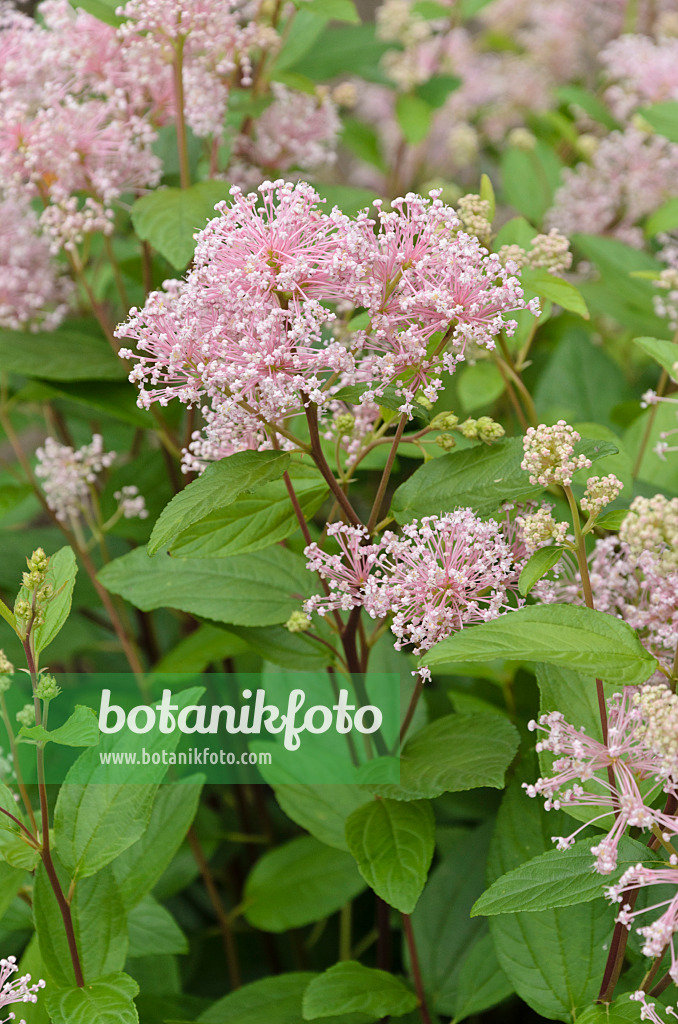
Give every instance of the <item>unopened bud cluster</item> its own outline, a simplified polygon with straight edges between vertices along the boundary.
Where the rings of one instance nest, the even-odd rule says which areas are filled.
[[[307,631],[310,627],[310,620],[305,612],[299,610],[292,613],[286,624],[287,630],[291,633],[299,633]]]
[[[660,756],[667,772],[672,766],[674,771],[678,770],[678,696],[665,686],[644,685],[634,699],[635,704],[641,709],[645,726],[644,743]]]
[[[532,513],[516,517],[516,522],[520,529],[521,537],[527,550],[530,554],[551,541],[558,545],[564,544],[567,538],[568,523],[564,522],[557,522],[554,518],[551,510],[553,506],[545,505]]]
[[[26,632],[29,624],[36,626],[44,622],[45,607],[55,594],[51,584],[45,582],[49,563],[49,559],[42,548],[37,548],[27,560],[27,572],[22,573],[22,590],[14,608],[15,617],[19,626]]]
[[[528,428],[524,441],[524,458],[520,467],[529,473],[530,483],[547,487],[555,483],[565,487],[570,486],[574,473],[580,469],[591,467],[591,462],[585,455],[574,455],[574,447],[581,439],[577,431],[561,419],[553,426],[541,425]]]
[[[507,266],[510,260],[520,269],[527,267],[534,269],[546,269],[551,275],[557,275],[568,269],[572,263],[572,254],[569,248],[569,239],[554,228],[547,234],[539,234],[531,240],[531,249],[527,250],[516,244],[502,246],[498,253],[503,266]]]
[[[4,693],[9,689],[11,682],[11,677],[14,672],[14,667],[7,657],[2,649],[0,649],[0,693]]]
[[[594,476],[588,479],[585,493],[581,500],[581,509],[588,513],[591,519],[597,518],[605,507],[617,498],[625,485],[612,473],[604,477]]]
[[[445,431],[456,430],[468,439],[481,441],[488,444],[503,437],[505,433],[503,426],[487,416],[483,416],[476,419],[470,417],[460,423],[458,416],[451,412],[443,412],[434,417],[429,425],[432,429]],[[454,437],[447,432],[436,438],[436,443],[445,450],[451,450],[456,444]]]
[[[37,697],[43,700],[48,701],[57,697],[60,693],[61,689],[58,685],[54,676],[50,674],[43,674],[38,681],[35,692]]]
[[[459,199],[457,205],[457,212],[464,230],[471,235],[475,235],[483,244],[489,246],[492,232],[491,217],[491,206],[489,201],[481,198],[478,194],[466,194]]]
[[[21,710],[16,713],[16,720],[21,726],[28,727],[35,725],[35,709],[33,703],[27,703]]]

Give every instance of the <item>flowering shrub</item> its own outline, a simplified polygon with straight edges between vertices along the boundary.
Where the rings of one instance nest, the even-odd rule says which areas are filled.
[[[27,1024],[256,1024],[556,1020],[580,1024],[667,1023],[678,1014],[678,248],[678,19],[672,2],[545,0],[263,0],[43,0],[32,15],[0,0],[0,1011]],[[376,696],[385,680],[400,713]]]

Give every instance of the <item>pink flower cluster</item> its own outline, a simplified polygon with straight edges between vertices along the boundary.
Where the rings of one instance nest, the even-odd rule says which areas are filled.
[[[315,543],[305,549],[309,567],[328,583],[329,595],[312,597],[304,606],[307,614],[363,607],[373,619],[392,615],[391,629],[396,637],[395,647],[412,646],[415,654],[421,654],[452,633],[470,624],[495,618],[509,607],[509,593],[516,591],[519,570],[512,551],[496,521],[478,519],[470,509],[459,509],[440,517],[432,516],[404,525],[400,536],[388,531],[372,543],[366,530],[341,524],[333,524],[327,532],[339,543],[339,554],[327,554]]]
[[[563,420],[559,420],[554,426],[541,424],[536,427],[529,427],[523,440],[524,456],[520,467],[529,474],[529,482],[546,487],[556,484],[566,487],[570,485],[574,474],[577,470],[591,467],[591,462],[585,455],[574,455],[575,445],[582,439],[577,431]]]
[[[0,959],[0,1009],[15,1003],[36,1003],[38,998],[37,994],[46,984],[42,979],[31,985],[31,974],[26,974],[12,981],[8,980],[19,970],[14,955]],[[7,1024],[15,1019],[15,1014],[11,1012],[0,1024]],[[27,1024],[24,1020],[17,1024]]]
[[[141,384],[140,405],[177,399],[190,405],[207,399],[211,409],[207,449],[194,439],[191,458],[202,459],[222,436],[229,451],[260,444],[262,425],[272,439],[276,425],[313,402],[328,408],[338,385],[363,383],[365,402],[378,397],[389,383],[396,382],[404,412],[411,412],[413,398],[419,390],[432,402],[444,384],[444,374],[453,372],[469,340],[490,350],[499,331],[513,332],[516,323],[505,316],[516,309],[539,310],[535,301],[526,304],[520,284],[476,239],[462,231],[454,211],[433,194],[429,200],[413,194],[394,201],[388,213],[377,201],[374,219],[365,211],[350,219],[336,207],[327,213],[310,185],[280,181],[263,183],[257,192],[245,195],[236,187],[231,188],[232,202],[217,205],[217,215],[198,236],[193,268],[184,281],[166,282],[165,291],[151,294],[144,308],[131,310],[129,320],[118,328],[117,337],[135,340],[138,351],[122,350],[121,355],[138,360],[130,379]],[[338,338],[332,331],[337,317],[331,306],[346,315],[361,307],[370,325]]]

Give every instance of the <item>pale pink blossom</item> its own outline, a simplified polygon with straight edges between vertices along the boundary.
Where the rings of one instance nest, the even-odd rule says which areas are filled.
[[[31,984],[31,974],[26,974],[12,981],[8,980],[19,970],[14,955],[0,960],[0,1009],[16,1003],[36,1003],[38,998],[37,993],[46,985],[42,979],[35,983]],[[15,1020],[15,1013],[11,1012],[0,1024],[7,1024],[7,1022]],[[18,1024],[26,1024],[26,1021],[19,1021]]]

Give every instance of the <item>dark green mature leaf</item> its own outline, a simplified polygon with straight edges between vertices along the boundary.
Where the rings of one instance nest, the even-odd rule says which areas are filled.
[[[498,715],[489,713],[470,715],[455,714],[442,717],[419,731],[406,745],[401,755],[401,776],[399,785],[382,785],[374,788],[380,795],[400,800],[432,799],[446,792],[457,792],[482,787],[503,788],[505,773],[517,750],[519,738],[515,726]]]
[[[569,850],[561,851],[552,849],[528,861],[497,879],[472,907],[472,916],[534,911],[570,906],[600,898],[605,885],[614,883],[627,868],[641,861],[662,860],[645,845],[625,836],[619,842],[618,867],[612,874],[603,878],[593,871],[592,839],[578,840]]]
[[[440,861],[433,871],[411,918],[425,990],[438,1014],[457,1017],[462,1010],[461,1000],[468,1001],[468,995],[464,994],[464,977],[466,965],[478,943],[488,936],[487,922],[481,919],[472,919],[469,914],[473,903],[483,890],[486,860],[492,822],[475,829],[454,829],[449,840],[440,850]],[[507,982],[491,948],[483,972],[473,980],[486,988],[485,998],[491,1001],[485,1005],[492,1005],[499,984],[498,1000],[507,994]],[[487,967],[496,984],[486,975]]]
[[[144,548],[137,549],[109,563],[99,572],[99,579],[109,591],[120,595],[142,610],[170,607],[215,621],[244,626],[267,626],[285,622],[312,590],[313,580],[302,557],[282,547],[276,546],[268,550],[218,560],[173,558],[161,552],[150,559]]]
[[[550,273],[544,268],[526,268],[521,272],[520,279],[527,289],[533,292],[539,297],[548,299],[565,309],[574,312],[586,320],[591,318],[584,299],[579,290],[569,282]]]
[[[598,995],[613,926],[614,911],[601,899],[580,905],[534,912],[498,915],[489,919],[490,931],[501,967],[520,997],[539,1014],[547,1018],[569,1022]],[[551,835],[572,832],[572,823],[564,813],[553,810],[546,813],[539,800],[527,800],[520,783],[533,780],[539,772],[534,759],[529,757],[511,783],[502,801],[488,859],[488,879],[492,881],[531,858],[552,848]]]
[[[126,909],[134,907],[154,886],[169,865],[183,841],[196,813],[204,777],[196,774],[179,785],[168,785],[159,787],[146,828],[138,840],[115,858],[112,867]]]
[[[642,337],[640,338],[635,338],[634,342],[656,361],[674,380],[678,379],[678,345],[668,341],[660,339]]]
[[[345,835],[345,826],[347,818],[366,802],[367,795],[361,787],[353,785],[324,785],[320,786],[293,784],[286,784],[273,786],[278,803],[285,814],[321,842],[336,849],[349,850]]]
[[[276,61],[276,68],[281,68],[281,59],[284,55],[285,67],[300,72],[315,81],[325,81],[339,75],[355,75],[373,82],[385,83],[389,81],[380,65],[382,56],[390,46],[377,38],[374,23],[358,25],[325,26],[321,34],[315,37],[306,48],[305,52],[293,61],[289,59],[289,47],[293,45],[294,37],[299,35],[299,21],[305,13],[302,9],[295,19],[294,31]],[[309,15],[316,23],[318,18]]]
[[[205,624],[186,636],[174,647],[166,653],[154,667],[154,671],[161,673],[203,672],[210,664],[221,664],[224,659],[247,651],[247,644],[232,632],[223,628]]]
[[[138,1024],[139,1018],[133,1000],[139,990],[138,984],[129,975],[119,972],[99,979],[83,988],[67,988],[53,992],[47,996],[48,1009],[54,1024]]]
[[[220,999],[200,1016],[198,1024],[272,1024],[272,1007],[275,1007],[275,1024],[301,1024],[301,1007],[303,994],[309,983],[319,976],[314,972],[292,972],[264,978],[246,985]]]
[[[435,822],[429,801],[405,803],[387,799],[377,799],[367,803],[353,812],[346,821],[345,832],[349,849],[355,858],[361,875],[380,898],[403,913],[411,914],[415,907],[425,885],[435,846]]]
[[[186,937],[168,910],[150,896],[147,896],[129,912],[127,921],[129,940],[128,957],[139,957],[184,954],[188,952],[188,943]]]
[[[171,545],[171,553],[181,558],[221,558],[267,548],[291,535],[299,529],[299,523],[283,480],[257,487],[256,493],[240,495],[229,507],[216,510],[180,534]],[[306,519],[310,518],[323,503],[329,492],[324,480],[305,479],[293,481],[299,505]]]
[[[509,438],[487,447],[475,447],[441,456],[423,465],[403,484],[395,491],[390,512],[400,524],[425,515],[443,514],[457,507],[472,507],[479,515],[489,515],[496,511],[502,502],[527,499],[536,496],[543,488],[529,484],[528,475],[520,467],[524,454],[521,438]]]
[[[638,1024],[640,1017],[640,1005],[637,1001],[629,999],[631,994],[627,993],[617,998],[612,1004],[598,1004],[590,1006],[577,1016],[577,1024]],[[664,1009],[663,998],[652,997],[652,1001],[659,1008]],[[667,991],[666,996],[670,996]],[[671,1018],[667,1016],[667,1021]]]
[[[136,200],[131,209],[132,222],[139,238],[148,242],[178,270],[184,270],[192,258],[195,247],[195,233],[205,227],[206,222],[215,216],[214,209],[217,202],[228,198],[228,185],[222,181],[202,181],[186,189],[174,188],[158,189]]]
[[[234,454],[208,466],[204,473],[173,497],[161,514],[154,526],[148,546],[148,555],[153,555],[187,529],[215,511],[229,506],[240,495],[266,482],[281,477],[288,467],[290,460],[289,455],[275,451],[242,451]]]
[[[104,339],[63,324],[58,330],[46,333],[0,330],[0,364],[4,371],[16,373],[26,377],[61,381],[92,380],[120,380],[126,377],[125,365],[113,352]]]
[[[251,925],[265,931],[280,932],[317,921],[333,913],[360,893],[366,887],[351,855],[326,846],[309,836],[297,838],[264,854],[257,862],[247,878],[244,894],[245,916]]]
[[[482,935],[474,942],[463,959],[457,977],[454,1017],[455,1024],[470,1016],[481,1013],[485,1010],[495,1006],[513,993],[513,987],[499,965],[490,933]]]
[[[284,626],[246,627],[231,625],[229,631],[242,639],[248,647],[267,661],[286,669],[303,670],[309,671],[330,664],[335,660],[332,651],[318,641],[306,635],[290,633]]]
[[[80,705],[76,705],[74,712],[62,726],[52,730],[47,730],[42,726],[22,727],[19,735],[44,743],[53,742],[63,745],[72,747],[91,746],[97,743],[99,736],[98,720],[95,713],[91,708]]]
[[[489,661],[495,658],[536,661],[563,666],[604,679],[614,680],[618,685],[637,685],[643,682],[656,670],[657,661],[644,648],[631,628],[624,622],[612,616],[584,607],[555,604],[524,607],[488,622],[477,625],[454,634],[439,643],[420,660],[420,664],[432,667],[463,661]]]
[[[378,1020],[386,1016],[400,1016],[414,1009],[418,1004],[417,998],[399,978],[385,971],[369,968],[355,961],[344,961],[333,966],[311,982],[305,992],[302,1005],[304,1021],[332,1017],[340,1013],[359,1012],[366,1015],[368,1019]]]
[[[88,983],[103,975],[122,969],[127,955],[128,945],[127,924],[121,897],[109,867],[88,878],[77,880],[71,905],[72,918],[84,976]],[[34,891],[34,912],[42,956],[52,978],[60,985],[74,985],[75,979],[61,912],[43,864],[37,869]],[[68,892],[69,883],[65,873],[59,870],[62,887]]]
[[[533,553],[521,571],[519,582],[519,590],[522,596],[527,596],[534,585],[551,569],[556,565],[566,549],[557,546],[541,547]]]

